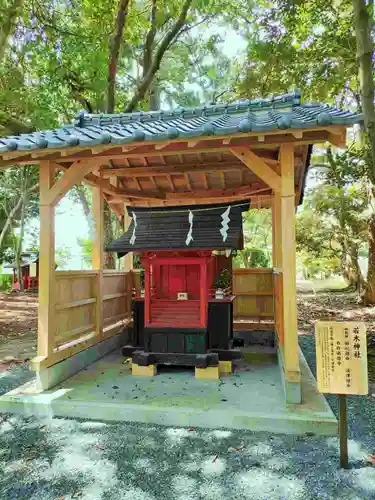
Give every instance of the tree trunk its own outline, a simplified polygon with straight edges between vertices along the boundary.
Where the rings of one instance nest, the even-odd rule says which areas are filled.
[[[373,215],[370,221],[369,226],[369,242],[368,265],[367,280],[365,292],[364,296],[364,300],[365,304],[375,304],[375,215]]]
[[[357,49],[357,57],[359,73],[361,99],[365,126],[371,151],[372,163],[370,170],[370,177],[375,185],[375,119],[374,96],[374,89],[372,61],[374,48],[371,35],[372,25],[372,16],[369,11],[370,7],[366,4],[366,0],[353,0],[354,21]]]
[[[166,52],[174,41],[178,38],[180,31],[186,23],[188,12],[192,3],[192,0],[185,0],[185,1],[181,9],[179,17],[164,37],[160,43],[146,73],[143,74],[142,79],[137,88],[132,98],[126,108],[124,112],[132,112],[140,101],[144,99],[151,85],[155,75],[158,71],[163,57]]]
[[[23,198],[21,197],[20,197],[16,204],[10,212],[7,217],[7,219],[1,231],[0,236],[0,248],[1,248],[4,242],[5,237],[8,231],[11,227],[13,220],[17,215],[21,207],[23,202]],[[27,190],[28,195],[35,191],[39,188],[39,184],[36,184]]]
[[[16,22],[17,17],[21,9],[23,4],[23,0],[13,0],[13,2],[6,10],[5,16],[1,23],[0,36],[0,63],[3,61],[7,44],[8,38],[12,35]]]
[[[112,213],[109,206],[105,201],[104,210],[104,244],[107,245],[113,241],[114,237],[113,227],[112,220]],[[113,252],[104,252],[104,269],[116,269],[115,255]]]
[[[19,289],[22,293],[24,290],[22,275],[22,260],[21,262],[22,249],[24,234],[25,219],[25,215],[27,200],[27,192],[26,189],[22,196],[21,212],[20,227],[20,231],[19,236],[16,247],[15,258],[16,269],[17,279],[19,285]]]
[[[119,55],[127,14],[128,12],[129,0],[119,0],[115,28],[110,44],[110,49],[108,66],[107,89],[107,113],[113,113],[115,108],[115,85]]]

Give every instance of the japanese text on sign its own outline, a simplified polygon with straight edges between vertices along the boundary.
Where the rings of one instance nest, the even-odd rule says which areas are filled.
[[[318,390],[323,393],[346,394],[368,394],[368,388],[367,353],[366,330],[364,323],[350,322],[340,322],[318,321],[315,328],[316,341],[317,374]]]

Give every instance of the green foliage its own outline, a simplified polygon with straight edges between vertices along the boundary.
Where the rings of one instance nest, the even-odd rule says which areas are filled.
[[[287,92],[296,87],[302,88],[304,99],[311,100],[333,100],[340,96],[342,100],[349,99],[359,103],[356,57],[356,44],[353,23],[352,2],[348,0],[336,0],[330,3],[322,0],[295,1],[291,2],[280,0],[273,3],[261,2],[257,9],[252,9],[247,34],[248,47],[246,64],[239,69],[241,75],[238,90],[242,95],[254,97],[259,94],[264,95]]]
[[[232,279],[231,272],[227,269],[222,269],[217,278],[215,282],[215,285],[216,289],[222,289],[224,290],[230,287]]]
[[[55,254],[55,258],[56,266],[57,264],[59,270],[63,270],[68,268],[67,267],[69,262],[72,257],[72,253],[71,248],[65,245],[63,245],[58,248],[56,248]]]
[[[81,248],[81,253],[84,263],[89,267],[91,267],[92,263],[92,240],[82,238],[78,238],[77,241],[78,244]]]
[[[243,215],[244,238],[244,249],[238,252],[233,262],[234,267],[243,267],[247,268],[260,267],[270,267],[272,264],[272,222],[270,209],[253,209]]]
[[[337,271],[339,262],[342,273],[353,285],[358,286],[363,280],[359,266],[358,259],[366,244],[369,212],[369,201],[366,183],[359,175],[359,166],[360,160],[351,151],[334,155],[329,149],[326,156],[317,169],[316,178],[318,184],[306,193],[303,205],[297,216],[297,229],[296,234],[297,248],[301,253],[301,262],[303,266],[307,266],[307,274],[315,274],[324,267],[331,272]]]
[[[0,274],[0,291],[8,291],[11,289],[12,283],[12,277],[13,276],[9,275]]]

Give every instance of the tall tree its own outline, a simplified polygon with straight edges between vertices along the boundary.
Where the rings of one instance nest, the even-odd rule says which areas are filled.
[[[374,45],[372,36],[373,20],[373,2],[366,3],[366,0],[353,0],[354,20],[355,31],[357,46],[357,57],[359,73],[361,100],[367,138],[369,146],[369,153],[368,169],[369,179],[371,183],[369,191],[370,197],[370,206],[372,210],[369,226],[369,253],[368,266],[367,287],[365,297],[366,303],[375,304],[375,118],[374,95],[373,67]]]

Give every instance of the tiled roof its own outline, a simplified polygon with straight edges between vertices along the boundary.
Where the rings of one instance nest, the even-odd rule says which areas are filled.
[[[105,249],[106,251],[117,252],[120,257],[131,251],[158,250],[221,249],[242,249],[243,243],[242,212],[249,209],[249,201],[233,202],[213,205],[200,205],[169,207],[157,207],[153,208],[147,207],[128,207],[128,213],[132,216],[132,220],[127,231],[118,239],[109,244]]]
[[[341,110],[319,103],[301,104],[301,93],[297,90],[292,93],[268,99],[244,100],[232,104],[228,103],[194,108],[180,108],[170,111],[161,111],[108,114],[88,114],[84,111],[79,112],[74,123],[57,129],[0,138],[0,152],[71,148],[76,146],[91,147],[102,144],[122,145],[138,141],[159,141],[179,138],[183,139],[217,135],[227,135],[252,131],[261,133],[276,130],[298,129],[334,125],[350,125],[362,121],[362,116],[351,111]]]

